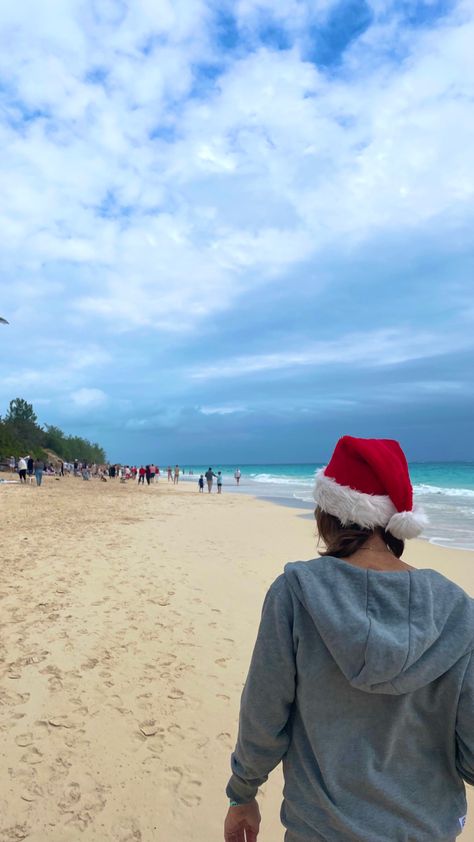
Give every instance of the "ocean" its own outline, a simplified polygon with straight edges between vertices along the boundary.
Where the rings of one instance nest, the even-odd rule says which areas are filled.
[[[426,529],[422,537],[433,543],[452,548],[474,549],[474,462],[429,463],[411,463],[409,467],[416,502],[423,506],[430,520],[430,525]],[[248,493],[279,503],[310,510],[315,507],[311,499],[315,470],[322,465],[309,463],[305,464],[271,464],[239,465],[242,476],[238,488],[233,477],[236,465],[212,465],[214,471],[222,470],[224,488],[241,493]],[[197,482],[199,475],[207,470],[208,465],[184,466],[184,480]],[[188,475],[191,469],[194,475]]]

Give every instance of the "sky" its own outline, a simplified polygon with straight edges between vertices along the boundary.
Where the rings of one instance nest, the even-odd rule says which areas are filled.
[[[0,327],[0,414],[17,395],[33,403],[40,420],[103,444],[111,461],[192,463],[325,462],[339,435],[398,438],[411,460],[474,460],[474,242],[474,4],[460,0],[145,0],[24,0],[2,6],[0,45],[0,314],[11,323]]]

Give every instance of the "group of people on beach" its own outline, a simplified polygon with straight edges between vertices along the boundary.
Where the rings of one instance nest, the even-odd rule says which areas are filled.
[[[135,465],[109,464],[104,465],[92,464],[75,459],[72,463],[57,459],[56,463],[46,461],[40,458],[36,459],[29,455],[18,457],[11,456],[8,463],[11,473],[18,473],[21,484],[31,483],[35,480],[39,487],[42,483],[43,475],[60,477],[70,475],[88,481],[92,478],[96,478],[104,482],[118,478],[120,482],[136,481],[138,485],[149,485],[159,481],[161,474],[160,467],[152,463],[139,466]],[[219,470],[216,474],[210,466],[205,473],[201,473],[198,480],[198,491],[203,494],[206,484],[208,493],[212,492],[214,480],[217,481],[217,493],[222,493],[223,481],[223,473]],[[169,464],[166,469],[167,480],[175,485],[179,483],[180,476],[185,475],[186,471],[177,464],[172,468]],[[233,476],[237,485],[240,485],[241,473],[240,468],[236,468]],[[188,469],[189,477],[194,475],[193,469]]]
[[[20,480],[20,484],[27,484],[28,481],[31,485],[35,479],[37,487],[41,485],[44,472],[50,473],[54,473],[54,468],[41,459],[35,459],[29,455],[18,457],[17,461],[13,456],[10,461],[10,469],[12,473],[17,472]]]
[[[222,493],[223,478],[222,473],[220,470],[216,474],[210,466],[205,474],[201,473],[198,482],[198,488],[200,493],[204,493],[204,484],[207,484],[208,493],[212,492],[214,478],[217,480],[217,493]],[[234,473],[234,478],[238,486],[240,482],[241,473],[238,467]]]

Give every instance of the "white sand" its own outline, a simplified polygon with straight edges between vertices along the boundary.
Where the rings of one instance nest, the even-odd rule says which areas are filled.
[[[315,556],[314,525],[303,513],[241,495],[200,495],[186,484],[176,489],[164,482],[151,488],[71,479],[47,480],[42,488],[0,485],[0,502],[3,512],[3,572],[0,587],[1,606],[0,749],[3,773],[0,794],[0,842],[26,839],[30,842],[221,842],[230,753],[235,740],[240,696],[257,628],[264,593],[287,561]],[[405,559],[416,566],[436,568],[474,594],[474,553],[446,550],[418,541],[410,546]],[[281,842],[283,834],[279,821],[281,774],[276,771],[260,799],[263,821],[260,842]],[[474,842],[474,818],[469,819],[462,839]]]

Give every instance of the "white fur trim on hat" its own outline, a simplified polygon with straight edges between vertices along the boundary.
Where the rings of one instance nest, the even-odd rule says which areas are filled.
[[[427,516],[421,508],[414,506],[412,511],[405,511],[394,514],[387,524],[386,529],[397,538],[404,540],[417,537],[422,532],[424,528],[429,522]]]
[[[383,527],[396,537],[402,540],[418,536],[429,521],[421,508],[415,506],[412,512],[397,512],[396,508],[388,495],[373,495],[357,491],[347,486],[340,485],[332,478],[325,475],[324,468],[317,470],[313,496],[315,502],[321,509],[338,518],[343,525],[356,524],[364,528]]]
[[[356,524],[365,528],[372,528],[376,526],[386,526],[390,520],[396,513],[396,508],[388,495],[373,495],[357,491],[347,486],[340,485],[332,478],[325,475],[323,468],[316,472],[316,477],[313,495],[315,501],[320,508],[338,518],[343,525]]]

